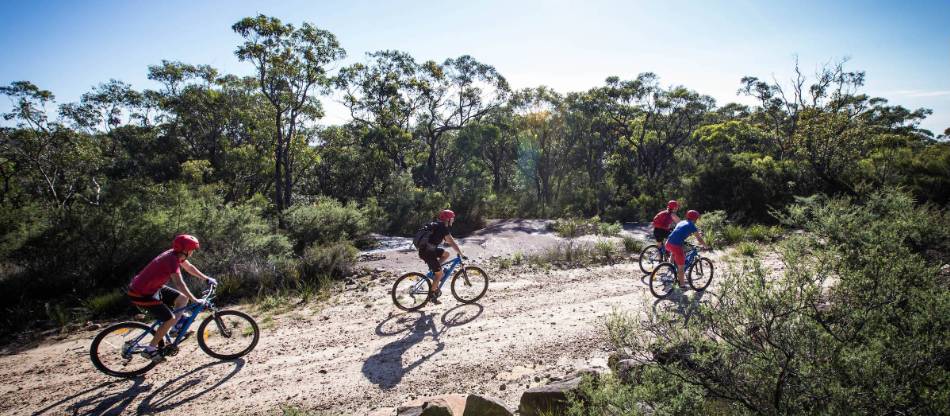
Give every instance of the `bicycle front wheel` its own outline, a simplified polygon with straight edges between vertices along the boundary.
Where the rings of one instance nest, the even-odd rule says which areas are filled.
[[[664,261],[662,254],[658,245],[652,244],[647,246],[641,251],[639,259],[639,266],[644,274],[651,274],[655,268]]]
[[[428,303],[431,286],[431,282],[423,274],[412,272],[403,275],[398,278],[394,284],[391,293],[392,300],[396,307],[402,310],[409,311],[414,311],[420,309]]]
[[[671,263],[660,263],[653,271],[650,275],[649,284],[650,290],[653,295],[658,298],[664,298],[672,292],[673,288],[677,286],[677,273],[676,266]]]
[[[118,323],[106,328],[95,337],[90,347],[90,357],[93,364],[96,368],[106,374],[117,377],[128,378],[143,374],[153,368],[157,363],[148,358],[143,357],[141,353],[151,340],[154,332],[149,326],[143,323],[130,321]]]
[[[712,280],[714,269],[712,261],[706,258],[701,258],[689,268],[687,275],[689,284],[695,291],[701,291],[708,287]]]
[[[467,266],[454,274],[451,284],[451,290],[452,294],[459,302],[467,304],[473,303],[480,299],[487,291],[489,280],[487,273],[478,267],[471,266]]]
[[[235,359],[245,355],[255,348],[259,340],[260,334],[259,328],[253,318],[242,312],[231,310],[216,311],[202,321],[198,328],[198,345],[207,355],[224,360]]]

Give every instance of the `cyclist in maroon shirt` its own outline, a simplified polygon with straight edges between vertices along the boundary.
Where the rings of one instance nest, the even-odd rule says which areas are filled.
[[[203,278],[211,284],[216,284],[215,280],[205,275],[187,260],[194,250],[200,247],[197,237],[182,234],[175,237],[171,249],[164,252],[151,261],[145,268],[134,277],[129,285],[128,296],[133,304],[147,310],[163,322],[156,331],[150,343],[145,349],[143,356],[156,361],[161,361],[163,357],[158,350],[159,342],[183,314],[173,314],[173,309],[179,309],[187,305],[189,300],[196,303],[203,302],[192,294],[184,282],[181,273],[181,268],[193,276]],[[177,290],[166,286],[170,279]]]

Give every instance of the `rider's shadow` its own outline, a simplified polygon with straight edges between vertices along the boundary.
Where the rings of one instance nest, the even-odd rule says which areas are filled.
[[[442,330],[438,329],[436,325],[435,314],[415,312],[418,316],[414,320],[408,318],[409,314],[403,315],[391,316],[379,324],[376,329],[376,333],[381,336],[388,336],[403,332],[408,332],[404,336],[385,345],[375,354],[366,359],[362,367],[362,372],[367,379],[382,389],[390,389],[399,384],[405,375],[429,359],[444,350],[445,344],[438,338],[447,328],[466,324],[477,318],[483,312],[483,307],[478,304],[458,306],[442,314],[440,320],[442,324]],[[434,349],[416,358],[411,362],[403,366],[403,356],[409,349],[423,341],[426,337],[430,337],[437,343]]]
[[[140,394],[150,389],[151,385],[143,385],[143,378],[139,377],[134,379],[132,385],[117,380],[103,383],[88,389],[52,404],[45,408],[33,413],[33,415],[42,415],[52,411],[55,407],[81,397],[89,396],[68,405],[65,410],[67,414],[80,415],[116,415],[125,413],[130,404]]]
[[[183,404],[190,402],[219,387],[239,372],[245,364],[243,358],[230,361],[217,361],[203,365],[169,381],[154,391],[140,403],[137,410],[138,414],[149,414],[170,411]],[[206,370],[220,365],[233,365],[231,371],[219,379],[211,386],[195,391],[198,386],[214,377],[202,373]]]
[[[701,305],[708,303],[718,296],[710,291],[696,291],[692,298],[682,291],[678,290],[674,290],[668,296],[656,300],[652,306],[654,314],[659,314],[665,312],[681,316],[683,320],[684,325],[688,323],[692,317],[696,316],[701,317]]]

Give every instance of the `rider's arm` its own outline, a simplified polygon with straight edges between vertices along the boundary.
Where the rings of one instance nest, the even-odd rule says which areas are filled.
[[[192,302],[197,302],[198,300],[190,291],[184,281],[180,272],[173,274],[171,279],[174,286]]]
[[[680,222],[680,218],[674,213],[673,214],[672,212],[671,217],[673,221],[673,225],[678,224],[676,223]]]
[[[452,236],[447,234],[444,240],[445,240],[461,257],[462,253],[459,247]]]
[[[701,244],[701,246],[708,250],[710,248],[709,247],[705,242],[703,238],[703,234],[701,230],[696,232],[696,237],[697,241]]]
[[[200,277],[206,280],[211,279],[206,275],[204,274],[188,261],[186,260],[181,263],[181,268],[193,276]]]

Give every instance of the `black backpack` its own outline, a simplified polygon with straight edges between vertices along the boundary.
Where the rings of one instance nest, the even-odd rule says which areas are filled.
[[[412,242],[413,246],[418,250],[420,250],[429,246],[429,240],[432,234],[434,227],[439,223],[435,222],[432,222],[427,224],[418,230],[414,235]]]

